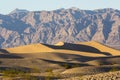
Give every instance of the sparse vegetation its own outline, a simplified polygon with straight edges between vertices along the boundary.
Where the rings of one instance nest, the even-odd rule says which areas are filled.
[[[2,61],[0,61],[0,64],[2,64]]]
[[[79,67],[79,64],[76,64],[72,65],[72,69],[73,68]]]
[[[72,68],[72,64],[71,66],[69,63],[65,63],[61,65],[66,69],[68,69]]]
[[[41,73],[40,69],[36,68],[32,68],[30,72],[33,73]]]
[[[17,57],[8,58],[10,57],[4,58],[4,55],[1,59],[0,57],[0,64],[2,60],[2,65],[1,63],[0,67],[1,72],[0,70],[1,75],[5,78],[7,77],[12,78],[18,80],[18,79],[25,80],[46,80],[63,79],[73,77],[73,80],[75,80],[77,76],[78,77],[80,78],[77,80],[81,80],[81,79],[83,76],[107,72],[107,71],[111,73],[115,71],[118,71],[119,69],[118,64],[119,66],[119,60],[120,60],[119,56],[115,56],[115,57],[110,56],[110,57],[106,55],[95,53],[83,52],[68,50],[64,50],[64,49],[62,50],[58,50],[58,52],[51,52],[43,53],[45,52],[37,53],[26,53],[28,54],[23,53],[21,54],[17,53],[15,54],[19,56],[24,58],[15,58]],[[40,48],[36,47],[34,48],[38,49]],[[28,46],[25,48],[29,49]],[[25,51],[22,48],[23,52]],[[49,46],[44,46],[47,47]],[[82,75],[82,77],[81,76],[79,75]],[[12,80],[11,78],[10,80]],[[108,58],[105,58],[106,57]],[[113,67],[114,66],[116,67]],[[111,68],[112,67],[114,68]]]
[[[22,76],[26,73],[25,72],[17,70],[18,69],[7,69],[2,71],[3,76],[8,77],[17,77]]]
[[[48,80],[51,80],[52,77],[54,77],[53,69],[49,68],[45,71],[48,72],[46,74],[46,78],[44,79]]]
[[[27,73],[23,71],[21,71],[14,69],[6,69],[8,70],[4,70],[2,71],[3,77],[12,79],[13,78],[17,78],[17,77],[22,79],[23,80],[38,80],[37,77],[32,76],[30,73]]]
[[[119,71],[119,68],[115,66],[111,69],[110,70],[109,72],[112,72]]]

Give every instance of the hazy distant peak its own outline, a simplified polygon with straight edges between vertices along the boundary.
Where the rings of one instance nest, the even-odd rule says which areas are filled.
[[[19,9],[17,8],[11,12],[10,13],[10,14],[19,13],[26,13],[30,11],[23,9]]]
[[[101,13],[108,12],[113,12],[117,9],[109,8],[106,8],[102,9],[97,9],[93,11],[98,12],[103,12]]]
[[[80,9],[76,7],[72,7],[70,9],[74,10],[78,10]]]

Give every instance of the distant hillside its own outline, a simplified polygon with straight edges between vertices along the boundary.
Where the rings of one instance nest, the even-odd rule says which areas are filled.
[[[18,46],[36,43],[54,44],[60,41],[73,43],[78,42],[82,42],[91,41],[91,40],[106,44],[112,46],[112,47],[120,45],[120,10],[112,9],[111,8],[92,10],[81,10],[77,8],[71,8],[67,9],[61,9],[50,11],[30,11],[18,9],[16,9],[9,14],[7,15],[0,15],[0,48],[4,48]]]

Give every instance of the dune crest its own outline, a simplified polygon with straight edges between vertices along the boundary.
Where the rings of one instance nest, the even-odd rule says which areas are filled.
[[[120,51],[116,50],[106,46],[94,41],[90,41],[92,42],[83,42],[77,43],[77,46],[76,44],[72,44],[70,43],[66,44],[63,42],[58,42],[57,44],[53,45],[47,45],[41,44],[37,43],[39,44],[34,44],[23,46],[11,48],[4,49],[7,51],[11,53],[33,53],[48,52],[56,52],[65,53],[69,51],[75,54],[77,51],[79,55],[80,54],[82,53],[80,52],[91,53],[89,54],[93,53],[93,52],[98,54],[99,53],[104,54],[102,53],[111,55],[116,56],[120,55]],[[96,50],[98,51],[95,51]]]
[[[46,52],[50,52],[54,51],[54,50],[42,44],[32,44],[24,46],[23,46],[11,48],[7,48],[6,50],[11,53],[35,53]]]
[[[55,46],[63,46],[64,44],[64,42],[59,42],[55,44],[53,45]]]
[[[116,50],[112,48],[106,46],[102,44],[95,41],[92,41],[88,42],[81,42],[76,44],[81,44],[93,47],[98,49],[102,52],[107,52],[114,56],[120,55],[120,51],[118,50]]]

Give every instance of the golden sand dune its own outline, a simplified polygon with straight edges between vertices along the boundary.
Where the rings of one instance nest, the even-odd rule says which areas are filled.
[[[103,72],[108,72],[114,70],[120,70],[120,61],[119,63],[120,57],[120,51],[116,50],[113,49],[93,41],[92,42],[88,42],[75,44],[67,43],[60,42],[54,45],[40,44],[33,44],[24,46],[16,47],[12,48],[2,49],[0,51],[4,53],[8,51],[10,53],[6,54],[0,54],[0,69],[2,69],[1,67],[8,69],[6,68],[8,67],[12,67],[12,68],[17,66],[23,68],[27,68],[33,70],[31,69],[37,69],[37,70],[36,74],[39,74],[34,76],[38,77],[41,77],[41,76],[46,77],[48,75],[45,73],[49,72],[48,73],[52,71],[52,74],[58,75],[57,77],[58,79],[60,75],[63,79],[73,77],[78,77],[82,75],[90,75],[99,73]],[[40,70],[40,73],[38,73],[38,70]],[[113,55],[118,55],[116,56],[111,56]],[[45,78],[43,79],[40,80],[45,80]],[[34,70],[33,71],[33,73],[35,73]],[[35,54],[36,53],[38,54]],[[56,80],[56,77],[55,78]]]
[[[101,68],[99,67],[94,67],[90,66],[92,67],[82,67],[72,68],[67,70],[61,73],[64,74],[90,74],[88,75],[93,74],[94,71],[94,75],[95,74],[99,72]]]
[[[30,44],[32,45],[19,46],[21,47],[8,48],[6,50],[11,53],[35,53],[46,52],[50,52],[54,51],[54,50],[42,44]]]
[[[106,55],[98,53],[86,52],[77,51],[69,50],[56,50],[53,52],[57,52],[67,54],[72,54],[76,55],[74,54],[79,55],[89,57],[105,57]]]
[[[64,42],[59,42],[53,45],[57,46],[63,46],[64,44]]]
[[[82,42],[77,44],[73,44],[69,43],[60,42],[54,45],[50,45],[38,44],[34,44],[23,46],[12,48],[7,48],[6,50],[11,53],[33,53],[48,52],[52,52],[65,53],[74,54],[78,54],[83,56],[96,57],[100,57],[108,55],[115,55],[113,56],[118,55],[120,55],[120,51],[110,48],[99,43],[92,41],[90,42]]]
[[[101,52],[105,52],[109,53],[114,56],[120,55],[120,51],[118,50],[116,50],[106,46],[94,41],[89,41],[91,42],[81,42],[76,44],[81,44],[93,47],[101,51]]]

